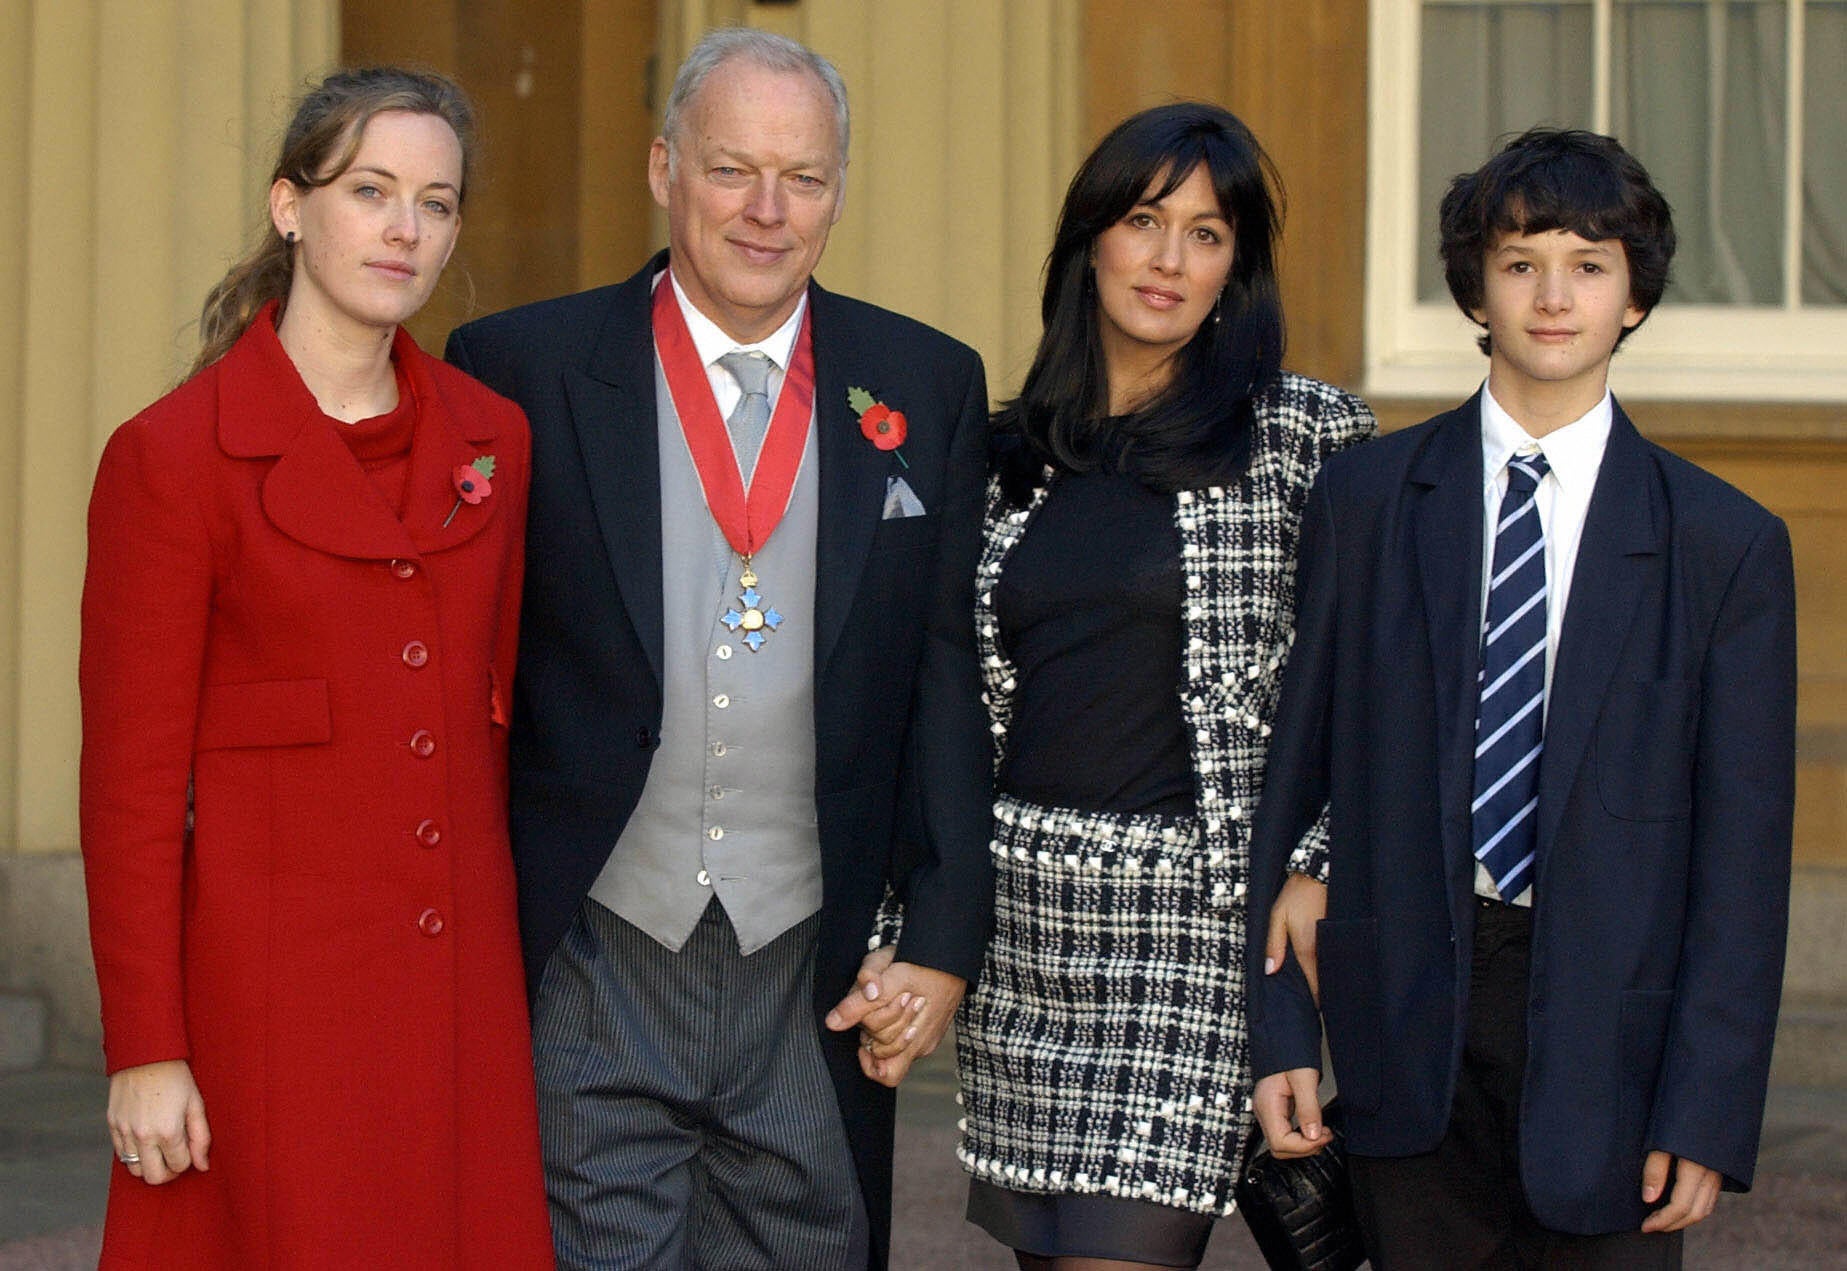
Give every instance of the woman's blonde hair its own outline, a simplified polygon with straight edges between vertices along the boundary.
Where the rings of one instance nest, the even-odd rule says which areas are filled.
[[[474,109],[458,85],[438,73],[387,66],[340,70],[329,75],[300,100],[285,136],[270,180],[286,179],[302,190],[323,187],[336,179],[352,164],[368,122],[377,114],[394,110],[434,115],[448,123],[459,141],[463,157],[462,198],[466,190],[476,148]],[[207,295],[200,318],[201,349],[191,373],[212,365],[236,343],[268,300],[285,301],[292,282],[294,248],[267,222],[257,247],[236,263]]]

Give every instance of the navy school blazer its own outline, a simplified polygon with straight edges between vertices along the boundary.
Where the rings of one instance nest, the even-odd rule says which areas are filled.
[[[1618,405],[1581,540],[1551,687],[1543,758],[1520,1166],[1528,1203],[1546,1227],[1587,1234],[1639,1228],[1642,1159],[1657,1148],[1721,1171],[1728,1189],[1747,1190],[1753,1174],[1776,1020],[1786,938],[1793,804],[1795,685],[1793,570],[1783,522],[1727,484],[1642,438]],[[1294,844],[1327,804],[1331,853],[1327,917],[1318,930],[1321,1019],[1297,969],[1248,977],[1254,1074],[1319,1065],[1323,1021],[1354,1152],[1388,1157],[1433,1151],[1446,1130],[1463,1043],[1474,921],[1470,816],[1483,538],[1480,396],[1421,425],[1329,459],[1309,500],[1302,537],[1297,638],[1285,679],[1251,853],[1253,913],[1268,912]],[[1251,966],[1261,967],[1265,923],[1252,922]]]

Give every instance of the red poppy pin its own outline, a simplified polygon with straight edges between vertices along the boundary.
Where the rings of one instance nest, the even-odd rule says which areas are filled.
[[[862,434],[878,449],[892,451],[901,464],[908,468],[908,463],[898,450],[907,438],[908,424],[904,414],[878,401],[870,391],[858,387],[848,387],[848,405],[858,416]]]
[[[492,492],[491,479],[495,470],[495,457],[490,454],[477,457],[471,464],[457,466],[452,473],[452,480],[457,493],[457,501],[442,524],[446,528],[464,504],[477,505],[484,501]]]

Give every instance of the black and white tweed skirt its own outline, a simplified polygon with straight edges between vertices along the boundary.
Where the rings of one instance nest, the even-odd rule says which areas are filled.
[[[1231,1190],[1248,1126],[1250,1082],[1244,1016],[1242,853],[1206,853],[1195,817],[1094,813],[1040,807],[1002,795],[995,805],[996,926],[977,987],[960,1008],[957,1043],[964,1117],[958,1156],[977,1178],[1023,1193],[1109,1194],[1214,1215],[1232,1212]]]

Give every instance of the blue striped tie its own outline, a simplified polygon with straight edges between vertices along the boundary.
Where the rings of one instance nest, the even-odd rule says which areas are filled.
[[[1543,741],[1547,576],[1543,534],[1533,493],[1549,468],[1543,453],[1515,455],[1508,463],[1508,489],[1500,504],[1483,635],[1477,719],[1472,815],[1475,858],[1488,868],[1502,899],[1511,903],[1525,892],[1533,880],[1537,846],[1538,773]]]

